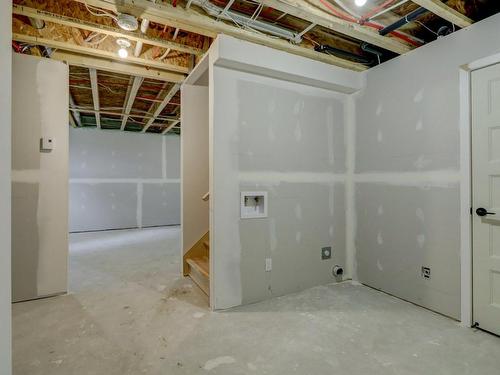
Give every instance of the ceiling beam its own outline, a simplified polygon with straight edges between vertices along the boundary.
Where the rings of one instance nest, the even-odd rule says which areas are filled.
[[[137,77],[133,77],[133,81],[131,87],[129,87],[126,98],[125,102],[124,111],[125,115],[123,117],[120,129],[123,131],[125,129],[128,118],[134,102],[138,91],[143,81],[143,78],[139,77],[135,76]]]
[[[176,120],[174,121],[165,128],[161,133],[163,135],[165,135],[167,133],[173,128],[180,122],[180,120]]]
[[[117,62],[107,59],[88,56],[57,50],[51,54],[51,58],[60,61],[62,61],[70,65],[88,68],[95,68],[99,70],[121,74],[139,76],[145,78],[158,80],[167,82],[178,83],[183,81],[184,75],[146,67],[142,66],[133,65],[121,62]]]
[[[153,113],[152,118],[151,117],[143,128],[141,132],[145,133],[153,123],[158,116],[160,115],[163,110],[180,88],[180,84],[175,84],[166,95],[162,102],[158,105]]]
[[[371,28],[367,27],[351,22],[343,20],[305,2],[298,0],[262,0],[262,3],[267,6],[296,17],[345,35],[371,44],[399,54],[403,54],[410,51],[413,48],[395,39],[379,35],[377,31]]]
[[[91,56],[95,56],[118,61],[121,61],[137,65],[151,67],[179,73],[189,73],[189,68],[148,59],[138,58],[134,56],[129,56],[125,58],[120,58],[116,53],[89,47],[82,46],[68,41],[60,41],[17,33],[12,33],[12,39],[16,41],[53,48],[60,49],[67,51]]]
[[[120,112],[105,110],[96,110],[92,108],[84,107],[78,107],[70,108],[68,109],[72,112],[75,112],[92,114],[96,114],[112,116],[117,116],[121,117],[125,116],[125,112]],[[131,117],[145,119],[153,119],[152,115],[129,114],[128,116]],[[158,120],[176,120],[179,118],[176,116],[159,116],[155,118]],[[116,119],[117,122],[122,120]]]
[[[143,0],[121,0],[118,2],[115,0],[85,0],[87,3],[93,6],[99,7],[107,10],[123,12],[131,14],[137,17],[146,18],[153,22],[167,25],[207,36],[214,37],[221,33],[262,45],[329,64],[357,71],[362,71],[367,69],[364,65],[333,56],[318,52],[313,49],[299,45],[292,44],[285,40],[272,37],[267,35],[246,30],[201,14],[191,9],[184,9],[181,7],[174,7],[170,4],[165,3],[157,4]],[[354,28],[352,23],[344,29]],[[75,0],[83,3],[84,0]]]
[[[198,48],[185,45],[179,43],[158,38],[153,38],[138,32],[130,32],[123,30],[114,28],[106,25],[88,22],[84,20],[69,17],[15,4],[13,4],[13,14],[21,15],[36,19],[54,23],[60,25],[108,35],[118,38],[125,38],[137,42],[162,48],[200,56],[204,54],[203,50]]]
[[[79,113],[74,113],[70,112],[70,122],[72,118],[73,119],[77,126],[80,127],[82,126],[81,119]],[[73,97],[70,92],[69,97],[69,103],[70,107],[74,107],[76,105],[74,101]]]
[[[411,1],[426,9],[438,16],[462,28],[468,27],[474,23],[473,20],[445,4],[439,0],[413,0]]]
[[[101,129],[100,114],[99,94],[98,87],[97,72],[95,68],[90,68],[89,71],[91,83],[92,93],[93,107],[95,112],[96,124],[98,129]]]

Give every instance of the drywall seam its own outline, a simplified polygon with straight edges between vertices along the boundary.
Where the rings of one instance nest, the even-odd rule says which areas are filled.
[[[143,191],[143,184],[144,183],[141,182],[137,183],[137,210],[136,214],[137,222],[137,226],[138,228],[142,228],[142,211]]]
[[[238,177],[240,182],[260,183],[277,184],[281,182],[298,183],[308,182],[315,183],[346,182],[346,174],[324,173],[294,172],[279,172],[259,171],[257,172],[240,172]]]
[[[353,178],[356,183],[378,183],[391,185],[414,186],[418,186],[451,187],[456,185],[461,180],[461,174],[459,171],[449,170],[434,170],[436,171],[414,172],[392,172],[357,173],[353,175]]]
[[[166,147],[166,137],[162,137],[162,151],[161,149],[162,155],[162,179],[167,179],[167,166]]]
[[[156,183],[160,184],[169,183],[180,183],[181,181],[180,179],[176,179],[144,178],[85,178],[72,178],[68,180],[70,184],[89,184],[112,183]]]
[[[354,179],[355,163],[355,151],[356,113],[355,104],[353,96],[349,96],[346,102],[345,114],[346,120],[345,130],[346,156],[346,180],[345,189],[346,211],[346,216],[345,220],[346,224],[346,269],[347,273],[346,277],[351,279],[357,282],[356,263],[356,250],[355,243],[356,229]]]

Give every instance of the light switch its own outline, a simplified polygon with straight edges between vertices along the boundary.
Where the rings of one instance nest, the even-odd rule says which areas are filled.
[[[49,137],[44,137],[40,138],[40,151],[43,152],[50,152],[52,151],[54,146],[54,142],[53,138]]]

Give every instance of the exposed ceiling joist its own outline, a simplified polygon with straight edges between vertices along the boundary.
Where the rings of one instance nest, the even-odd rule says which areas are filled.
[[[19,42],[23,42],[35,45],[40,45],[52,48],[60,49],[71,52],[92,56],[96,56],[113,60],[126,62],[137,65],[151,67],[168,71],[183,73],[189,73],[189,68],[148,59],[139,58],[134,56],[129,56],[125,58],[121,58],[115,53],[109,51],[101,50],[94,48],[81,46],[67,41],[60,41],[16,33],[13,32],[12,39]]]
[[[167,133],[173,128],[181,121],[178,120],[176,120],[174,121],[165,128],[161,133],[163,135],[165,135]]]
[[[152,118],[150,118],[142,130],[143,133],[147,131],[152,124],[153,124],[155,120],[161,113],[166,106],[177,92],[180,88],[180,84],[175,84],[166,95],[162,102],[157,106],[153,113]]]
[[[135,76],[133,79],[132,85],[129,88],[127,94],[125,103],[124,110],[125,115],[123,117],[120,129],[123,131],[125,129],[128,119],[131,110],[136,97],[138,91],[143,81],[143,78]]]
[[[61,25],[99,33],[119,38],[126,38],[132,41],[163,48],[196,55],[201,55],[205,52],[201,49],[162,39],[149,37],[142,33],[136,32],[130,32],[113,28],[106,25],[93,23],[78,19],[64,16],[19,5],[13,4],[13,14],[21,15],[36,19],[54,23]]]
[[[263,4],[288,14],[303,19],[312,23],[371,44],[399,54],[408,52],[413,48],[392,38],[379,35],[377,32],[370,28],[346,21],[325,12],[303,1],[291,0],[262,0]]]
[[[452,8],[448,6],[439,0],[411,0],[415,3],[442,18],[462,28],[468,27],[475,22],[468,17],[464,15]]]
[[[73,120],[78,127],[82,127],[81,118],[79,114],[80,113],[74,113],[70,112],[70,121]],[[70,92],[69,97],[69,103],[70,107],[74,107],[75,105],[75,103],[73,97]]]
[[[68,109],[72,112],[75,112],[91,114],[95,114],[122,117],[126,115],[124,112],[120,112],[100,109],[101,110],[96,110],[92,108],[79,107],[77,106],[73,108]],[[129,117],[139,118],[144,119],[155,119],[163,121],[169,120],[173,121],[179,118],[176,116],[159,116],[155,118],[151,115],[130,114]]]
[[[95,113],[96,123],[98,129],[102,128],[101,127],[100,117],[99,92],[98,87],[97,72],[95,68],[90,68],[89,71],[91,83],[92,93],[93,105]]]
[[[88,56],[57,50],[51,54],[51,58],[57,60],[65,62],[70,65],[88,68],[95,68],[99,70],[122,74],[138,76],[167,82],[177,83],[182,82],[185,77],[184,75],[146,67],[128,64],[127,63],[114,61],[107,59]]]
[[[143,0],[121,0],[118,6],[115,0],[85,0],[88,4],[108,10],[128,13],[140,17],[146,18],[151,21],[175,27],[207,36],[214,37],[219,33],[234,36],[234,37],[294,54],[333,65],[357,71],[362,71],[367,69],[364,65],[333,56],[328,55],[303,46],[292,44],[285,40],[272,37],[259,33],[252,32],[214,19],[208,16],[202,15],[191,9],[184,9],[181,7],[174,7],[167,3],[157,4]],[[76,1],[83,2],[83,0],[77,0]]]

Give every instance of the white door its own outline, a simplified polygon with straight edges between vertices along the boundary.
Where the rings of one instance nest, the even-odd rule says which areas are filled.
[[[473,318],[479,328],[500,335],[500,64],[472,72],[472,139],[473,217]]]

